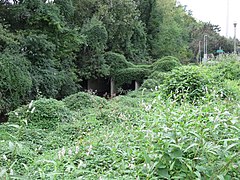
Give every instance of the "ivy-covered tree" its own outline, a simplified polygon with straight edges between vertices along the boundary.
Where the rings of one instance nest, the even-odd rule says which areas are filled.
[[[0,23],[0,81],[0,121],[5,116],[8,111],[12,110],[28,99],[31,89],[32,83],[32,79],[30,75],[30,64],[21,52],[20,46],[19,37],[11,33]]]
[[[135,1],[131,0],[126,0],[120,1],[116,0],[112,0],[104,4],[108,11],[103,14],[100,14],[103,20],[102,20],[108,32],[107,51],[111,51],[120,53],[126,56],[130,60],[137,63],[144,61],[144,56],[146,56],[146,35],[143,22],[141,23],[139,10],[137,9],[137,5]]]
[[[107,31],[108,36],[107,41],[107,45],[104,51],[111,51],[123,54],[131,61],[133,61],[137,63],[142,62],[145,60],[147,54],[146,49],[146,38],[145,27],[139,17],[140,13],[137,7],[137,3],[133,0],[125,0],[121,1],[115,0],[108,1],[102,0],[98,1],[92,0],[82,0],[78,1],[73,1],[76,8],[75,13],[75,24],[79,25],[80,27],[84,27],[86,23],[90,21],[94,17],[103,23],[103,25]]]
[[[15,17],[26,17],[23,22],[24,26],[14,27],[23,35],[22,46],[27,58],[32,64],[32,75],[34,80],[33,93],[33,98],[36,94],[38,89],[44,96],[60,98],[71,93],[76,92],[77,88],[76,80],[77,81],[76,72],[74,62],[76,53],[83,41],[83,37],[79,34],[78,28],[70,28],[65,21],[65,17],[61,13],[61,9],[59,9],[59,5],[52,3],[46,3],[40,0],[33,0],[35,1],[26,0],[16,5],[12,8],[15,13]],[[12,26],[12,22],[8,22]]]
[[[76,63],[79,70],[79,74],[81,78],[83,78],[87,79],[101,77],[109,75],[109,71],[105,63],[105,61],[103,55],[107,46],[108,34],[106,29],[102,22],[96,17],[94,15],[89,21],[84,24],[81,30],[81,34],[85,37],[85,44],[81,46],[81,48],[78,54],[77,60]]]

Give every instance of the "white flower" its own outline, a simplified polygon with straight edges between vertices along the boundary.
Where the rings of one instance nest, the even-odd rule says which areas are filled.
[[[7,160],[7,158],[5,154],[4,153],[3,158],[6,162]]]
[[[58,153],[58,158],[60,161],[62,153],[60,150]]]
[[[29,107],[27,108],[31,109],[33,104],[33,100],[29,103]]]
[[[79,165],[78,163],[78,168],[82,167],[86,167],[86,163],[85,165],[84,163],[81,159]]]
[[[135,165],[134,167],[134,164],[129,164],[129,168],[132,169],[134,169]]]
[[[72,155],[72,151],[73,150],[69,149],[68,154],[70,157]]]
[[[79,150],[79,146],[76,146],[75,154],[78,154]]]
[[[35,107],[33,107],[31,111],[32,114],[35,110]]]
[[[150,104],[146,106],[145,107],[145,111],[150,111],[152,107],[152,105]]]
[[[92,145],[90,145],[87,153],[86,154],[88,157],[90,154],[92,149]]]
[[[61,151],[61,155],[64,156],[66,151],[65,150],[64,146]]]
[[[10,169],[10,175],[14,175],[14,173],[13,169]]]

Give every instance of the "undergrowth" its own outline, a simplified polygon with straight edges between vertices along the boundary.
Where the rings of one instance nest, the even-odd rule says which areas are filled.
[[[144,89],[132,92],[125,96],[119,96],[107,102],[97,97],[79,93],[61,101],[42,99],[34,101],[28,105],[11,112],[9,122],[0,125],[0,179],[112,179],[204,179],[235,180],[240,179],[240,156],[239,152],[240,146],[240,111],[238,81],[231,78],[226,80],[227,84],[221,87],[213,86],[213,91],[207,91],[194,102],[186,98],[179,98],[183,95],[175,93],[175,96],[167,96],[160,85],[150,90]],[[50,122],[51,128],[42,125],[42,121]],[[224,96],[222,92],[227,91],[236,95]],[[38,108],[38,104],[45,105]],[[41,107],[41,111],[36,111]]]

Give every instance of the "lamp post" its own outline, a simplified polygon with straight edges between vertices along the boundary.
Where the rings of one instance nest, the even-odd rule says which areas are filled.
[[[204,35],[204,53],[203,62],[206,62],[208,58],[207,55],[207,36],[209,35]]]
[[[232,25],[234,25],[234,54],[238,53],[237,52],[237,48],[236,37],[236,29],[237,23],[236,22]]]
[[[201,42],[203,41],[199,41],[199,53],[198,51],[199,55],[199,63],[201,63]]]

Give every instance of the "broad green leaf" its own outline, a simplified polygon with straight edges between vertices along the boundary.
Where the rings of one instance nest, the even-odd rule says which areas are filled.
[[[181,150],[178,148],[174,148],[174,149],[170,154],[172,158],[181,158],[183,154]]]
[[[170,179],[170,177],[168,169],[164,168],[158,170],[158,174],[161,178],[165,178]]]

